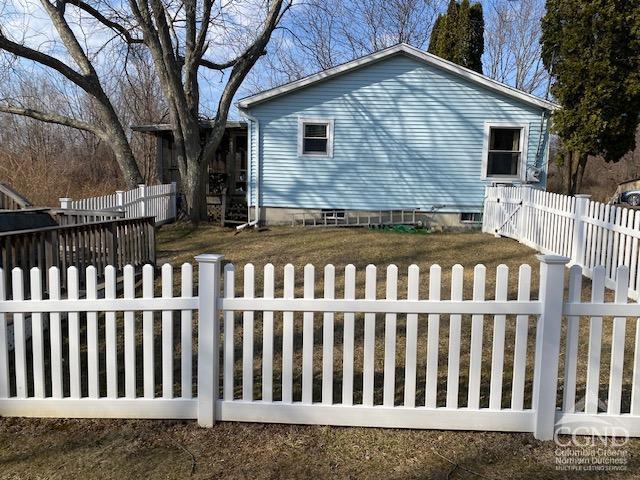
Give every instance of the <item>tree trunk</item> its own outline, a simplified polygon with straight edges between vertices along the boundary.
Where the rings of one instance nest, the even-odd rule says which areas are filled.
[[[182,186],[186,199],[188,216],[192,222],[206,221],[208,217],[206,196],[209,176],[209,164],[214,158],[224,134],[226,122],[218,121],[214,126],[205,147],[201,147],[199,132],[191,132],[185,136],[183,161],[185,175],[181,169],[183,179]]]
[[[96,92],[92,94],[98,103],[97,113],[105,127],[108,138],[104,139],[111,147],[128,188],[132,189],[144,182],[138,165],[132,151],[130,142],[125,133],[124,128],[110,100],[104,92],[100,84],[97,80],[95,87]]]
[[[575,193],[582,193],[582,187],[584,175],[588,159],[588,155],[582,155],[579,160],[576,173],[575,189]]]
[[[187,159],[187,174],[182,180],[182,188],[185,195],[187,211],[189,218],[192,222],[196,223],[207,219],[206,197],[206,190],[208,178],[208,170],[207,165],[202,163],[196,159]]]
[[[126,184],[129,189],[135,188],[144,181],[130,145],[123,131],[119,129],[115,129],[107,143],[110,145],[114,153],[116,161],[119,166]]]
[[[575,166],[575,170],[572,179],[572,194],[574,195],[580,193],[582,190],[582,185],[585,171],[588,160],[588,155],[577,151],[573,152],[573,160],[572,162]]]
[[[564,194],[571,195],[572,185],[572,152],[566,152],[564,157],[563,172],[563,184]]]

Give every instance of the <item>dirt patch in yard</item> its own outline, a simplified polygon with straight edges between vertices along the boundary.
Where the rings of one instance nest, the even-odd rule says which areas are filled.
[[[461,479],[484,478],[501,479],[602,478],[602,472],[580,473],[555,471],[556,445],[552,442],[537,442],[530,434],[424,431],[385,429],[219,423],[211,429],[199,429],[194,422],[1,419],[0,424],[0,478],[28,478],[57,479],[80,478],[102,479],[119,478],[213,479],[218,478],[310,478]],[[630,459],[627,471],[611,477],[635,479],[640,466],[640,442],[634,441],[626,446]]]

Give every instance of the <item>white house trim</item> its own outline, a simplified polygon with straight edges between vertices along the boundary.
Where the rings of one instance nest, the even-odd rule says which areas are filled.
[[[485,122],[484,127],[484,135],[482,155],[482,167],[481,176],[482,180],[499,182],[526,181],[527,159],[527,154],[529,139],[529,123],[499,122]],[[520,163],[517,176],[507,176],[491,177],[487,176],[488,159],[490,136],[491,127],[521,129],[519,150],[520,148]]]
[[[247,154],[247,197],[248,219],[251,223],[251,208],[255,205],[255,216],[253,222],[260,221],[260,167],[261,163],[260,154],[260,125],[259,120],[246,112],[242,112],[243,116],[247,119],[248,123]],[[255,186],[251,182],[254,175],[254,167],[255,169]],[[256,137],[255,146],[253,142],[254,128]],[[253,199],[254,193],[255,188],[255,196],[256,200],[254,205]],[[254,166],[253,157],[254,153],[256,158]]]
[[[263,92],[240,99],[237,103],[238,108],[244,109],[296,90],[301,89],[315,83],[340,75],[398,54],[403,54],[450,72],[470,81],[505,95],[519,100],[530,105],[549,110],[555,110],[560,108],[558,105],[497,81],[486,76],[406,44],[399,44],[343,64]]]
[[[298,131],[297,138],[298,156],[304,157],[333,158],[334,127],[334,119],[331,117],[306,117],[300,116],[298,119]],[[303,126],[308,123],[325,124],[327,125],[327,153],[304,153],[304,130]]]

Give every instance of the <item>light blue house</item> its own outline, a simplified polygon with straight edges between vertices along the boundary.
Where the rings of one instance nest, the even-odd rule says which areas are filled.
[[[453,225],[476,220],[482,209],[486,183],[532,183],[544,187],[547,167],[549,116],[556,105],[405,44],[401,44],[302,79],[240,100],[237,105],[248,121],[249,175],[248,201],[251,217],[270,223],[290,223],[295,214],[303,213],[320,215],[323,210],[339,210],[342,215],[395,210],[426,212],[431,222]]]

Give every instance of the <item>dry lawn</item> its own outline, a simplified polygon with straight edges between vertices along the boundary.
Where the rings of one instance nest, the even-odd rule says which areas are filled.
[[[603,474],[560,472],[555,470],[555,443],[534,441],[532,434],[468,432],[221,423],[210,429],[199,429],[195,422],[1,419],[0,424],[0,478],[8,478],[472,478],[600,478]],[[504,262],[510,269],[509,296],[514,299],[517,293],[517,270],[523,262],[533,265],[533,293],[537,291],[537,261],[531,250],[513,241],[475,232],[450,234],[403,234],[376,230],[276,228],[264,231],[247,231],[237,235],[222,228],[175,225],[162,228],[158,241],[161,260],[176,264],[193,261],[193,256],[200,253],[221,253],[238,267],[237,285],[242,285],[242,265],[255,262],[257,294],[261,289],[263,264],[270,262],[276,266],[276,291],[282,290],[282,268],[287,262],[296,265],[296,280],[301,280],[302,268],[307,262],[316,265],[317,293],[322,292],[321,269],[327,262],[336,265],[336,297],[342,294],[343,285],[340,273],[349,262],[358,268],[357,293],[363,295],[365,265],[378,264],[378,295],[385,295],[384,268],[394,262],[400,269],[399,297],[405,293],[407,266],[416,263],[421,269],[421,297],[426,298],[429,266],[437,262],[443,269],[442,298],[449,298],[451,267],[458,262],[465,267],[464,298],[471,298],[474,264],[483,263],[487,268],[487,298],[494,298],[496,266]],[[488,404],[488,377],[491,355],[492,319],[485,318],[485,329],[481,405]],[[417,403],[424,402],[424,358],[426,354],[426,322],[421,320],[419,330]],[[440,334],[440,364],[438,404],[444,403],[446,379],[447,319],[442,318]],[[513,338],[513,319],[508,319],[503,405],[508,406],[510,398]],[[463,319],[460,404],[466,405],[469,319]],[[404,320],[398,317],[397,403],[402,403],[404,340]],[[634,441],[624,447],[631,456],[627,471],[613,476],[617,478],[637,478],[640,467],[640,442]],[[340,397],[341,317],[336,315],[335,396]],[[356,321],[356,392],[362,381],[362,322]],[[256,316],[256,357],[261,352],[260,315]],[[256,397],[260,396],[260,358],[255,359]],[[296,364],[300,366],[301,332],[295,332]],[[242,343],[241,316],[236,317],[236,348]],[[299,398],[300,369],[294,370],[294,399]],[[315,367],[314,399],[319,399],[320,369]],[[625,369],[625,405],[627,409],[631,372]],[[378,316],[376,334],[379,343],[384,333],[384,319]],[[382,377],[376,374],[376,402],[381,401]],[[382,372],[382,351],[376,347],[376,372]],[[583,356],[588,331],[583,323],[580,352]],[[314,338],[321,338],[321,317],[316,316]],[[531,364],[525,392],[530,402]],[[603,354],[603,372],[608,372],[606,345]],[[276,328],[275,366],[280,360]],[[628,338],[633,338],[636,328],[629,323]],[[584,361],[580,362],[579,377],[584,377]],[[274,386],[279,384],[279,372],[275,371]],[[318,349],[313,363],[320,365]],[[241,391],[236,375],[236,396]],[[589,294],[589,284],[585,285],[585,299]],[[535,333],[530,321],[530,338]],[[606,341],[611,331],[605,329]]]

